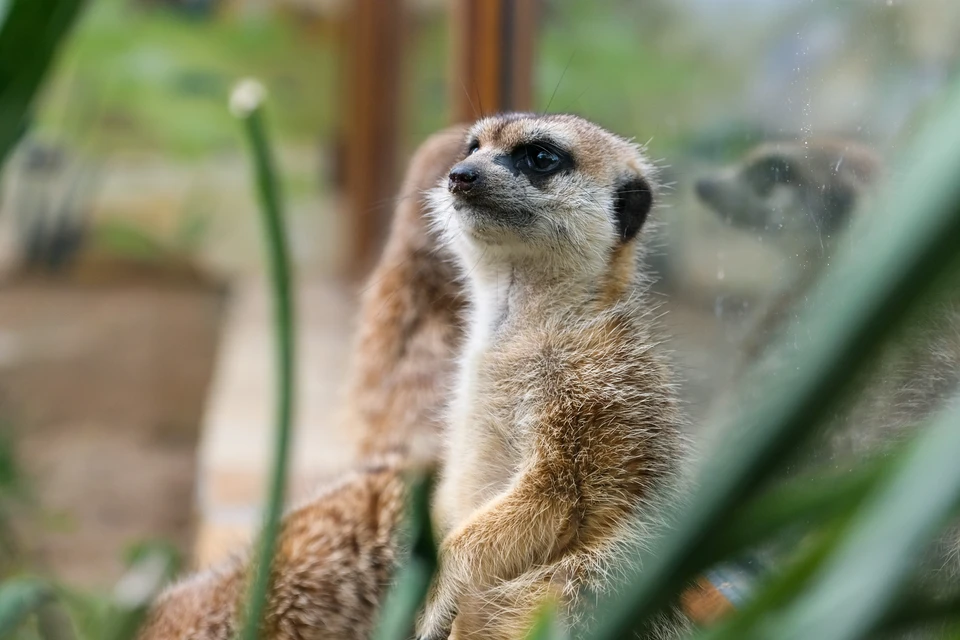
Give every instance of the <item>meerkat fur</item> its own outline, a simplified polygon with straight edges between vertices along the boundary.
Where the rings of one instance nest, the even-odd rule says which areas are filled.
[[[431,193],[436,226],[462,268],[470,302],[458,374],[449,409],[443,473],[435,501],[435,515],[441,532],[440,567],[419,631],[420,638],[522,638],[545,599],[556,598],[568,625],[577,624],[584,594],[612,589],[640,547],[661,526],[660,503],[671,493],[685,455],[681,414],[669,369],[659,349],[655,309],[644,294],[646,284],[638,264],[641,232],[656,195],[655,171],[638,146],[580,118],[567,115],[504,114],[480,120],[468,133],[463,160],[452,168],[448,182]]]
[[[402,546],[395,538],[403,509],[403,475],[408,467],[429,465],[435,460],[440,440],[438,422],[453,366],[454,349],[461,332],[461,289],[452,261],[426,224],[424,193],[438,182],[461,155],[465,127],[453,127],[429,137],[413,155],[398,201],[389,240],[365,290],[358,337],[350,368],[342,426],[359,437],[363,459],[379,459],[284,515],[274,570],[274,586],[268,598],[262,637],[274,640],[362,640],[370,637],[383,592],[391,577]],[[252,567],[249,553],[237,556],[218,567],[192,575],[167,589],[154,603],[139,638],[143,640],[233,640],[238,629]]]
[[[405,508],[405,485],[400,460],[387,459],[352,474],[284,516],[273,561],[273,579],[259,636],[273,640],[365,640],[371,636],[379,607],[400,557],[398,538]],[[142,640],[234,640],[239,631],[255,565],[248,555],[238,556],[219,567],[196,574],[167,589],[153,605],[138,638]]]
[[[436,461],[440,453],[442,410],[454,369],[454,354],[461,340],[464,299],[454,260],[426,220],[426,194],[461,156],[466,126],[454,126],[429,137],[413,155],[399,195],[390,234],[385,249],[364,290],[353,357],[350,363],[340,425],[358,438],[361,459],[396,451],[425,463]]]

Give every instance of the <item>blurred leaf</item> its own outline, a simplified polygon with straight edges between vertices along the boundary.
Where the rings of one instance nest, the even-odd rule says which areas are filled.
[[[887,339],[956,259],[956,240],[960,235],[960,180],[960,84],[955,85],[940,117],[930,122],[903,161],[904,173],[881,202],[884,209],[870,219],[856,248],[838,256],[833,269],[827,271],[814,297],[820,299],[805,311],[784,342],[784,348],[791,340],[803,346],[793,359],[797,366],[779,376],[754,377],[754,392],[743,415],[734,417],[726,438],[699,470],[699,489],[669,535],[657,545],[628,588],[618,594],[618,602],[589,637],[619,639],[645,628],[652,615],[669,603],[713,554],[711,545],[728,520],[730,513],[782,471],[794,452],[817,431],[813,427],[828,417],[864,368],[875,349]]]
[[[805,587],[820,565],[837,543],[842,529],[841,524],[835,523],[825,529],[799,541],[792,558],[778,572],[768,576],[758,587],[749,602],[739,608],[733,616],[723,621],[720,625],[697,636],[698,640],[743,640],[749,637],[755,626],[771,612],[785,605]]]
[[[960,448],[960,402],[949,410],[921,437],[913,451],[862,509],[836,554],[819,573],[814,586],[792,606],[791,610],[764,628],[785,640],[815,637],[821,640],[849,640],[866,637],[892,603],[899,587],[909,574],[911,567],[960,500],[960,464],[956,461]]]
[[[567,638],[567,634],[559,623],[557,603],[553,600],[548,600],[542,607],[538,615],[534,624],[527,635],[525,640],[562,640]]]
[[[40,606],[37,612],[37,624],[38,632],[42,640],[75,640],[76,636],[72,622],[67,612],[58,600],[52,600]]]
[[[34,97],[59,46],[78,15],[82,4],[82,0],[13,0],[0,31],[0,168],[21,135]]]
[[[143,621],[150,604],[173,573],[173,568],[176,564],[175,555],[161,545],[144,546],[140,551],[136,560],[114,588],[112,610],[106,626],[105,640],[132,640]]]
[[[26,578],[10,579],[0,585],[0,638],[11,634],[42,606],[54,599],[54,591],[45,583],[38,580]]]
[[[425,475],[414,479],[410,490],[408,527],[411,548],[410,557],[398,572],[395,583],[386,598],[380,614],[376,632],[373,636],[378,640],[406,640],[413,635],[418,612],[427,596],[432,578],[437,568],[437,550],[430,517],[430,499],[433,477]]]
[[[862,462],[857,468],[836,473],[817,472],[792,479],[767,490],[731,514],[730,521],[712,545],[712,555],[704,561],[708,563],[729,557],[766,540],[787,529],[800,527],[807,529],[851,512],[869,493],[898,456],[898,452]]]

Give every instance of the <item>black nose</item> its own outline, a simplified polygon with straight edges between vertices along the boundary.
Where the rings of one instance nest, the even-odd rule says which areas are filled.
[[[475,167],[464,164],[458,164],[449,172],[448,189],[452,192],[462,192],[469,191],[477,182],[479,178],[479,173]]]

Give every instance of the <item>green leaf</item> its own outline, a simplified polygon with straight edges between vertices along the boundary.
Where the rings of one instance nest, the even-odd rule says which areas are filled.
[[[0,30],[0,168],[26,128],[28,113],[34,98],[59,46],[77,17],[83,4],[82,0],[13,0]]]
[[[866,637],[893,603],[900,586],[931,539],[960,500],[960,465],[956,459],[960,448],[960,403],[949,410],[921,437],[902,465],[878,493],[870,498],[856,518],[836,553],[819,573],[811,589],[782,616],[766,625],[769,632],[785,640],[799,640],[813,637],[819,640],[849,640]]]
[[[52,600],[55,596],[54,591],[45,583],[38,580],[25,578],[7,580],[0,585],[0,638],[11,634],[25,622],[29,616],[35,613],[44,605]]]
[[[432,526],[429,506],[432,483],[431,476],[422,476],[413,480],[410,492],[408,525],[411,553],[406,563],[399,571],[394,585],[385,600],[374,637],[378,640],[406,640],[413,635],[417,613],[427,596],[432,578],[437,568],[437,551]]]
[[[272,561],[279,531],[284,501],[291,436],[294,387],[294,322],[291,268],[285,230],[280,190],[273,158],[266,131],[263,110],[264,89],[258,83],[248,80],[239,84],[231,98],[234,112],[241,119],[250,146],[262,216],[267,263],[269,270],[274,310],[275,357],[277,361],[275,442],[265,521],[246,618],[240,637],[244,640],[257,640],[262,615],[270,587]]]
[[[878,347],[939,283],[938,278],[956,265],[960,218],[960,101],[960,83],[951,91],[940,116],[929,123],[911,151],[903,155],[903,174],[892,186],[894,192],[879,200],[884,208],[861,224],[868,225],[850,233],[861,242],[839,255],[820,283],[812,304],[783,342],[803,345],[793,359],[797,367],[778,375],[754,379],[754,393],[743,415],[733,417],[726,439],[700,467],[698,489],[689,505],[676,518],[678,524],[653,552],[590,637],[601,639],[623,638],[644,629],[653,614],[667,605],[715,553],[710,547],[736,507],[741,505],[784,469],[787,461],[816,431],[814,427],[830,416]]]
[[[559,623],[557,602],[549,599],[542,607],[534,624],[527,635],[525,640],[564,640],[567,636],[563,628]]]
[[[130,568],[115,586],[112,611],[107,624],[106,640],[132,640],[140,626],[152,601],[169,578],[176,561],[175,554],[166,548],[155,545],[151,547],[142,547]]]

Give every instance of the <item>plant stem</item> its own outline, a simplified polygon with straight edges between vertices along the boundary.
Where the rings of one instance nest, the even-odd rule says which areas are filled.
[[[241,640],[257,640],[271,580],[271,568],[283,510],[291,435],[294,388],[294,320],[291,286],[291,274],[278,183],[265,129],[261,95],[255,91],[252,102],[237,109],[251,147],[261,208],[267,258],[274,309],[274,330],[277,368],[276,411],[274,458],[270,480],[267,508],[245,622],[240,636]],[[242,85],[235,91],[235,95],[246,87]]]

